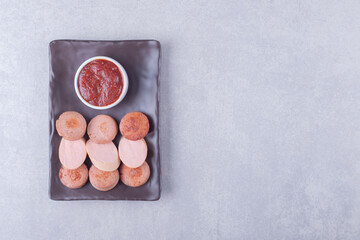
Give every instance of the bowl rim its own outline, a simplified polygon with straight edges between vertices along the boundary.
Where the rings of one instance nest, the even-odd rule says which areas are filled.
[[[87,106],[91,108],[99,110],[103,110],[111,108],[115,106],[121,102],[124,98],[127,93],[128,89],[129,82],[128,81],[128,76],[123,66],[118,62],[114,59],[109,57],[103,56],[96,56],[88,59],[81,64],[77,70],[74,79],[74,85],[76,94],[81,101]],[[122,76],[123,84],[123,88],[119,98],[114,102],[108,105],[104,106],[96,106],[89,103],[82,97],[79,91],[78,84],[78,77],[80,73],[81,70],[90,62],[96,60],[100,60],[100,59],[109,61],[115,64],[119,69]]]

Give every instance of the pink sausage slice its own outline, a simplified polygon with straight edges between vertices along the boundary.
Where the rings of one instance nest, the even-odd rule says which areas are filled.
[[[127,167],[131,168],[135,168],[139,167],[145,162],[147,155],[147,145],[144,139],[141,139],[136,141],[128,140],[127,138],[123,137],[120,139],[119,146],[119,155],[121,160]]]
[[[85,141],[83,138],[78,140],[72,141],[67,140],[63,138],[62,139],[59,148],[59,157],[60,161],[65,168],[72,169],[76,169],[80,167],[84,162],[86,158],[87,152],[86,154]]]
[[[118,154],[117,148],[113,142],[109,142],[104,144],[100,144],[96,143],[90,139],[89,139],[86,144],[86,149],[89,155],[91,162],[99,169],[103,171],[112,171],[116,170],[119,166],[120,164],[120,160]]]

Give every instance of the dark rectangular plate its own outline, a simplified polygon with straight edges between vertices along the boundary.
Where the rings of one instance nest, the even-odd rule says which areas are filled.
[[[160,48],[160,42],[153,40],[109,41],[54,40],[49,44],[50,66],[49,112],[50,116],[50,185],[49,194],[51,199],[56,200],[159,200],[161,191],[160,182],[159,121],[159,104],[158,100]],[[150,123],[150,130],[145,139],[148,146],[148,156],[146,160],[150,167],[151,173],[150,178],[146,184],[137,188],[128,187],[120,182],[115,188],[107,192],[102,192],[93,188],[89,182],[83,187],[79,189],[69,189],[61,184],[58,175],[61,164],[58,157],[58,149],[61,138],[55,128],[55,122],[61,113],[69,110],[76,111],[82,114],[88,122],[93,117],[100,114],[106,114],[112,116],[118,123],[125,114],[132,111],[140,111],[148,116]],[[74,76],[79,66],[86,60],[95,56],[108,56],[118,61],[125,69],[129,78],[129,88],[126,96],[123,101],[113,108],[106,110],[95,110],[84,105],[78,98],[74,89]],[[117,147],[120,137],[120,132],[114,141]],[[85,162],[89,168],[91,163],[88,157]]]

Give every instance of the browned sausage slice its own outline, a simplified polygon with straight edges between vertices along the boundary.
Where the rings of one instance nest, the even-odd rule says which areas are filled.
[[[145,161],[140,167],[136,168],[130,168],[123,164],[121,164],[120,169],[120,178],[123,183],[128,186],[133,187],[138,187],[144,184],[148,181],[150,174],[150,170],[149,165]]]
[[[83,137],[86,131],[86,121],[84,117],[79,113],[74,111],[69,111],[62,113],[56,121],[56,128],[58,132],[59,135],[68,140],[77,140]]]
[[[148,119],[143,113],[139,112],[130,112],[125,115],[122,119],[120,123],[120,131],[123,136],[128,139],[133,141],[142,139],[146,136],[149,130],[149,123]]]
[[[90,182],[94,188],[100,191],[108,191],[114,188],[117,184],[119,180],[119,172],[118,170],[110,171],[103,171],[97,168],[93,164],[90,168],[89,172],[89,176]]]
[[[88,170],[85,164],[82,164],[79,168],[75,169],[68,169],[63,166],[62,167],[59,172],[59,178],[62,184],[69,188],[75,189],[80,188],[85,185],[88,179]]]
[[[118,129],[118,127],[116,121],[111,117],[107,115],[98,115],[91,120],[88,125],[87,132],[88,134],[90,139],[96,143],[102,144],[105,143],[111,142],[115,137],[117,133]]]

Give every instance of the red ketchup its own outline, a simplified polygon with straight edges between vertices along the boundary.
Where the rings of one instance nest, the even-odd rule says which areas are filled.
[[[107,60],[101,59],[97,59],[99,60],[94,60],[85,65],[81,70],[79,74],[78,81],[78,87],[80,94],[84,100],[92,105],[97,106],[106,106],[111,104],[117,101],[121,94],[123,87],[123,79],[120,71],[118,67],[113,63]]]

